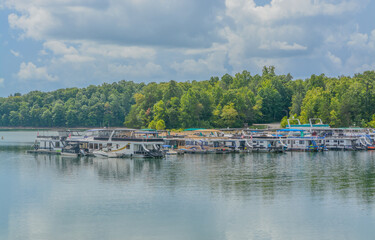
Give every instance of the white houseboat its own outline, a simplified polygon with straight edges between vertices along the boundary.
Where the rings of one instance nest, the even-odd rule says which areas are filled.
[[[80,148],[85,152],[96,156],[113,157],[151,157],[155,158],[164,156],[161,148],[164,143],[162,138],[158,137],[157,132],[151,131],[144,131],[133,129],[93,129],[85,132],[84,136],[78,140],[80,143]],[[77,139],[73,139],[72,141],[77,141]],[[69,137],[66,141],[70,141]]]

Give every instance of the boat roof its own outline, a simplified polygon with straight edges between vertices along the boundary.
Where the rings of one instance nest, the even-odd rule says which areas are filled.
[[[279,131],[283,132],[294,131],[294,132],[298,131],[301,132],[306,130],[300,129],[279,129],[281,130],[276,130]]]
[[[182,130],[185,131],[191,131],[202,130],[206,130],[203,128],[189,128],[187,129]]]
[[[108,130],[106,129],[88,129],[90,130],[86,130],[86,132],[91,132],[95,131]]]
[[[136,131],[139,129],[123,128],[103,128],[99,129],[92,129],[86,130],[87,132],[100,131]]]
[[[298,127],[308,128],[315,127],[324,128],[328,128],[331,127],[327,124],[311,124],[313,125],[307,124],[291,124],[290,127],[295,127],[293,128]]]

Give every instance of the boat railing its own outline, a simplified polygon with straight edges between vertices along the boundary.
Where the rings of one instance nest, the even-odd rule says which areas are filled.
[[[291,119],[287,119],[288,127],[290,128],[291,127],[290,120],[297,121],[299,126],[300,124],[301,126],[301,123],[299,119],[297,118],[293,119],[295,118]]]
[[[287,148],[289,146],[285,143],[284,143],[282,138],[281,137],[280,135],[279,140],[281,145]]]
[[[41,135],[37,136],[37,139],[42,139],[42,138],[50,140],[58,140],[61,138],[59,136],[49,135]]]
[[[246,138],[245,142],[248,147],[253,148],[254,148],[253,144],[252,143],[250,144]]]

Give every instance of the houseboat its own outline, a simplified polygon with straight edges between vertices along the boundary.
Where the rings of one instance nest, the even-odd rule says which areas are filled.
[[[93,129],[85,132],[84,136],[80,139],[75,139],[71,141],[78,141],[81,149],[91,155],[106,157],[135,157],[158,158],[163,157],[162,145],[164,144],[163,139],[159,137],[155,131],[142,131],[134,129]],[[67,142],[71,140],[68,137]]]
[[[38,131],[36,139],[33,146],[33,150],[31,151],[38,153],[56,153],[60,154],[62,150],[65,146],[66,145],[66,141],[68,138],[73,139],[77,138],[81,138],[81,135],[79,131],[63,130],[65,131],[59,130],[57,131],[44,131],[40,133]]]

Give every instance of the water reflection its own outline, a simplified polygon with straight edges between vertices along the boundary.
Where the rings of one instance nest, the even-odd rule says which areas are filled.
[[[362,203],[370,205],[374,203],[375,189],[375,169],[374,152],[328,152],[326,153],[298,153],[276,154],[242,154],[220,155],[188,155],[176,157],[172,159],[115,159],[93,158],[68,158],[59,156],[35,155],[34,159],[38,166],[43,167],[54,168],[59,174],[69,176],[76,174],[83,170],[89,170],[95,172],[99,180],[108,182],[133,183],[141,182],[151,188],[158,188],[162,187],[171,191],[181,190],[197,193],[209,193],[215,198],[223,198],[246,199],[260,197],[271,204],[279,196],[306,195],[316,199],[324,199],[326,195],[337,195],[344,199],[349,198],[358,198]]]
[[[94,167],[98,174],[101,179],[105,180],[130,181],[134,181],[138,178],[142,176],[146,179],[152,175],[156,174],[161,169],[162,159],[141,160],[137,159],[106,159],[94,158],[93,163]]]
[[[7,152],[24,152],[31,149],[31,147],[27,145],[0,145],[0,152],[6,153]]]
[[[374,229],[375,153],[369,152],[337,152],[315,153],[202,155],[188,155],[162,159],[128,159],[74,158],[58,156],[26,154],[23,148],[4,148],[0,153],[0,239],[186,239],[361,239],[372,239],[375,233]]]

